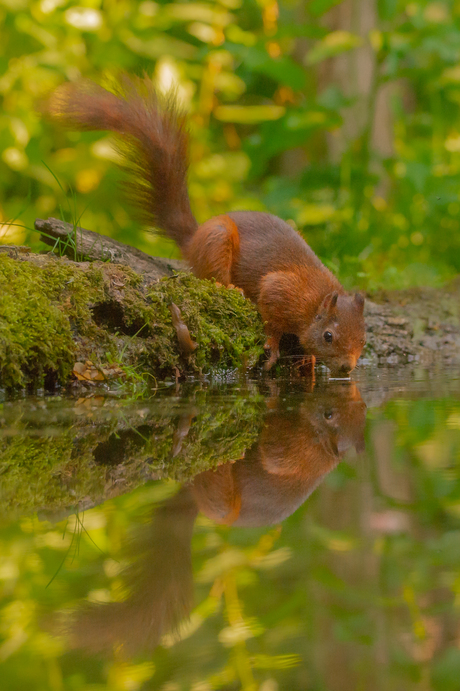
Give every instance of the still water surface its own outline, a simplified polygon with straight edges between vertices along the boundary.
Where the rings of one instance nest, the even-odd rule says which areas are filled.
[[[209,691],[213,689],[257,691],[458,691],[460,684],[460,381],[458,370],[425,370],[358,371],[353,383],[284,381],[191,384],[160,388],[152,398],[132,403],[114,395],[88,395],[80,398],[40,397],[0,402],[0,689],[7,691]]]

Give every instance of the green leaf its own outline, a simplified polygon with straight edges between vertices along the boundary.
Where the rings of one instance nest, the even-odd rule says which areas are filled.
[[[317,109],[292,109],[286,113],[286,116],[271,122],[265,122],[254,135],[248,138],[245,143],[245,148],[252,161],[251,176],[259,175],[263,173],[269,160],[280,153],[303,145],[314,132],[335,127],[341,123],[340,117],[337,113],[333,113]]]
[[[238,45],[229,46],[229,50],[235,55],[239,57],[245,68],[252,72],[263,74],[271,78],[281,84],[288,86],[294,90],[299,90],[304,88],[306,79],[305,69],[288,56],[281,56],[277,58],[272,58],[265,49],[259,46],[249,47]]]
[[[156,59],[168,55],[178,58],[187,59],[191,60],[196,57],[197,51],[196,47],[183,41],[164,34],[154,36],[150,39],[144,40],[127,31],[123,38],[123,42],[130,50],[139,55],[146,57]]]
[[[377,0],[377,6],[378,12],[380,19],[385,20],[389,20],[393,19],[396,15],[398,10],[399,0]]]
[[[306,64],[310,65],[318,63],[326,59],[350,50],[354,49],[362,44],[362,38],[347,31],[339,30],[330,33],[321,41],[317,43],[313,49],[308,52],[306,59]]]
[[[308,8],[311,14],[315,16],[320,16],[336,5],[341,4],[342,0],[312,0],[310,3]]]
[[[283,116],[285,112],[284,106],[270,105],[240,106],[236,105],[229,105],[227,106],[218,106],[214,111],[215,118],[223,122],[228,122],[250,124],[263,122],[277,120]]]

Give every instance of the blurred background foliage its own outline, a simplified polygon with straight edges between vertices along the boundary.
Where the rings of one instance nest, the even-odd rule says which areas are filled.
[[[175,255],[175,247],[137,226],[116,187],[121,174],[112,166],[114,155],[106,134],[59,133],[40,120],[35,105],[61,82],[84,75],[101,81],[123,70],[153,76],[162,90],[176,85],[181,102],[191,116],[190,193],[198,221],[221,212],[238,209],[267,210],[295,223],[324,261],[349,285],[397,287],[442,282],[460,270],[460,1],[415,0],[216,0],[185,2],[115,0],[0,0],[0,92],[2,100],[0,119],[0,242],[38,244],[38,236],[31,231],[35,216],[60,215],[153,253]]]
[[[71,649],[51,613],[77,608],[81,602],[116,602],[124,599],[130,588],[125,569],[137,556],[126,553],[135,532],[144,531],[157,520],[162,503],[177,493],[178,485],[171,481],[149,483],[81,514],[56,523],[32,516],[2,527],[0,534],[0,653],[2,688],[12,691],[140,691],[209,691],[213,689],[255,691],[351,691],[373,689],[384,691],[457,691],[460,674],[459,624],[460,590],[460,402],[454,392],[421,393],[416,386],[377,408],[371,407],[367,435],[367,454],[340,464],[299,510],[277,527],[241,528],[218,526],[202,515],[196,519],[192,542],[192,561],[195,584],[195,608],[180,628],[182,639],[167,633],[156,650],[129,657],[117,646],[105,656],[88,656]],[[179,579],[186,569],[187,557],[171,514],[166,536]],[[155,583],[158,556],[154,549],[145,558],[150,570],[144,583]],[[129,619],[126,627],[135,639],[142,638],[138,618]],[[165,586],[165,599],[172,592]]]

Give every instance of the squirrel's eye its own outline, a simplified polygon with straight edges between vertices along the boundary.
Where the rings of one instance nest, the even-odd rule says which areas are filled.
[[[323,335],[324,340],[328,343],[332,343],[333,339],[333,335],[332,332],[328,331],[325,331]]]
[[[324,412],[324,417],[327,421],[328,420],[332,419],[333,415],[333,412],[330,410],[326,410],[328,411]]]

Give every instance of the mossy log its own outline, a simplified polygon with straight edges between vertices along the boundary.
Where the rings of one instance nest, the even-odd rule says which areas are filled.
[[[219,370],[247,369],[263,362],[263,325],[254,305],[235,290],[229,290],[211,281],[199,280],[190,274],[183,263],[152,257],[113,240],[53,219],[39,220],[35,224],[44,233],[43,239],[59,253],[33,254],[27,248],[0,246],[0,387],[5,389],[53,387],[77,380],[92,384],[113,379],[136,382],[161,378],[204,374]],[[427,364],[439,358],[445,363],[460,363],[460,282],[456,281],[444,289],[421,289],[379,294],[366,301],[366,322],[368,329],[368,344],[362,362],[370,364],[399,364],[416,360]],[[178,306],[183,324],[198,347],[192,352],[183,352],[169,307],[173,303]],[[292,363],[291,357],[280,361]]]
[[[50,388],[77,380],[93,383],[114,379],[138,381],[144,377],[152,381],[159,377],[207,373],[211,371],[254,366],[263,353],[263,326],[256,308],[236,290],[229,290],[211,281],[202,281],[185,271],[177,273],[170,261],[155,259],[154,271],[137,272],[114,257],[111,261],[75,261],[49,253],[37,255],[24,248],[0,246],[0,387],[11,389],[23,387]],[[193,354],[183,354],[169,308],[172,302],[179,308],[183,322],[198,345]],[[103,252],[105,239],[100,236],[99,250]]]

